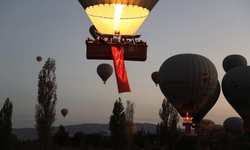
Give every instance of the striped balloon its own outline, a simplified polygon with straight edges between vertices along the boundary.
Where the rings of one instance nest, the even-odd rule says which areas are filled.
[[[243,126],[244,122],[243,119],[239,117],[231,117],[227,118],[224,122],[223,125],[226,131],[232,133],[234,135],[243,135],[245,133],[244,124]]]

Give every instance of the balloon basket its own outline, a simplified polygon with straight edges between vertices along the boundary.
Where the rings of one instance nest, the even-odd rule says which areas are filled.
[[[145,61],[147,58],[147,45],[137,44],[105,44],[91,43],[87,43],[86,41],[86,48],[87,46],[86,55],[87,59],[107,60],[113,60],[113,57],[111,49],[112,46],[120,47],[124,48],[123,49],[124,60],[137,61]]]

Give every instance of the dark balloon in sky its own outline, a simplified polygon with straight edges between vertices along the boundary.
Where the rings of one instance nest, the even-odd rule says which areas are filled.
[[[42,61],[42,57],[41,56],[37,56],[36,60],[39,62],[41,62]]]
[[[100,77],[104,82],[105,85],[107,80],[112,74],[113,72],[113,67],[111,65],[103,63],[104,64],[100,64],[97,68],[97,72]]]
[[[151,75],[152,80],[153,80],[156,85],[156,87],[159,82],[158,79],[158,71],[155,72],[154,71]]]
[[[200,122],[204,117],[211,109],[215,104],[217,101],[219,97],[220,93],[221,90],[219,81],[218,80],[217,86],[213,94],[209,99],[202,107],[197,113],[193,119],[192,122]]]
[[[176,109],[182,117],[183,121],[187,121],[191,120],[200,109],[207,101],[211,97],[215,90],[217,86],[218,77],[216,69],[214,65],[210,60],[203,56],[195,54],[180,54],[171,57],[164,62],[160,67],[158,76],[159,78],[159,85],[161,90],[164,95],[171,103]]]
[[[226,131],[226,132],[230,133],[234,135],[243,135],[245,133],[244,124],[243,126],[244,122],[243,119],[239,117],[231,117],[227,118],[224,122],[223,125]]]
[[[61,114],[65,117],[68,113],[68,110],[64,108],[64,109],[61,110]]]
[[[222,90],[224,95],[226,99],[229,103],[236,111],[241,117],[245,122],[250,123],[250,76],[250,66],[239,66],[241,67],[236,67],[234,68],[229,70],[224,76],[222,82]]]
[[[242,66],[247,66],[247,60],[245,59],[246,58],[240,55],[236,55],[236,54],[234,55],[230,55],[225,58],[224,57],[223,64],[223,68],[225,71],[226,72],[235,67]]]

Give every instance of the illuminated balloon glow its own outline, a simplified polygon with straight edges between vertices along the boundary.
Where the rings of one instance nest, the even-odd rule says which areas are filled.
[[[176,55],[171,57],[164,62],[161,66],[159,70],[159,75],[158,73],[160,89],[164,95],[176,109],[182,117],[183,121],[191,121],[195,115],[213,94],[217,86],[218,77],[216,68],[212,62],[208,59],[200,55],[194,54],[182,54]]]
[[[136,32],[147,17],[148,16],[150,12],[159,0],[79,0],[80,4],[82,5],[90,19],[96,28],[98,32],[102,33],[103,34],[113,34],[118,33],[122,35],[132,35],[136,33]]]

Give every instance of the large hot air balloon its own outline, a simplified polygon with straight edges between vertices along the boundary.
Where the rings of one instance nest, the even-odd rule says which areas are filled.
[[[240,66],[229,70],[224,76],[222,82],[222,90],[225,97],[229,103],[236,111],[241,117],[244,121],[246,126],[245,131],[248,133],[250,133],[250,85],[250,66]]]
[[[41,56],[37,56],[36,59],[39,63],[40,62],[42,61],[42,57]]]
[[[111,65],[103,63],[104,64],[100,64],[97,68],[97,72],[101,79],[103,80],[104,84],[106,84],[107,79],[112,75],[113,71],[113,69]]]
[[[78,0],[84,9],[86,13],[89,17],[96,29],[96,34],[102,38],[112,39],[112,44],[101,44],[97,42],[97,44],[90,43],[86,42],[87,50],[87,59],[105,59],[112,60],[111,46],[116,46],[123,47],[124,54],[124,60],[141,61],[145,61],[147,58],[147,46],[146,42],[141,42],[145,44],[137,44],[135,39],[139,38],[141,35],[135,35],[137,30],[138,30],[153,8],[159,0]],[[132,40],[127,42],[131,44],[126,44],[127,40]]]
[[[65,117],[68,113],[68,110],[64,108],[64,109],[61,110],[61,114]]]
[[[243,135],[245,133],[244,124],[243,126],[244,122],[243,119],[239,117],[231,117],[227,118],[224,122],[223,125],[226,131],[226,132],[230,133],[234,135]]]
[[[192,122],[196,125],[194,126],[195,130],[195,133],[198,133],[199,131],[199,126],[200,122],[210,110],[215,104],[217,101],[219,97],[221,89],[220,91],[220,84],[218,80],[217,83],[218,81],[217,86],[213,94],[209,99],[196,114],[192,120]]]
[[[226,72],[231,69],[235,67],[242,66],[247,66],[247,60],[243,56],[235,54],[236,55],[230,55],[225,58],[224,57],[223,63],[223,67],[225,71]]]
[[[158,76],[159,78],[159,85],[161,90],[164,95],[176,109],[182,117],[183,121],[191,121],[195,115],[213,94],[217,86],[217,72],[215,67],[211,61],[205,57],[195,54],[180,54],[171,57],[164,62],[160,67]]]
[[[152,80],[153,80],[156,85],[156,87],[159,82],[158,79],[158,71],[155,72],[154,71],[151,75]]]
[[[200,133],[203,134],[205,136],[207,136],[209,131],[209,128],[215,125],[215,123],[211,120],[207,119],[203,119],[200,123],[200,127],[202,132]]]

